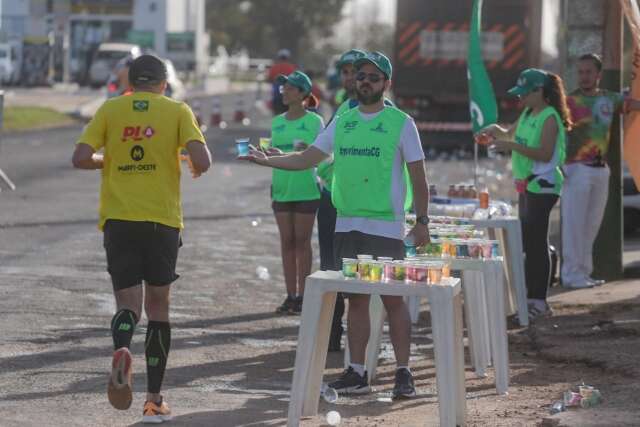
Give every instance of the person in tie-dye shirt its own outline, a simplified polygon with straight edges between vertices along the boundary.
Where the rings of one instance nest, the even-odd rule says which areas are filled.
[[[595,286],[604,282],[590,277],[593,269],[592,248],[602,220],[608,196],[610,170],[606,163],[609,145],[610,127],[615,115],[625,110],[640,110],[640,101],[625,99],[621,94],[599,88],[602,71],[602,62],[599,56],[594,54],[585,54],[579,58],[577,66],[579,88],[568,95],[567,101],[574,125],[567,142],[567,154],[566,163],[564,167],[565,179],[561,197],[562,237],[562,260],[561,277],[563,286],[570,288],[582,288]]]

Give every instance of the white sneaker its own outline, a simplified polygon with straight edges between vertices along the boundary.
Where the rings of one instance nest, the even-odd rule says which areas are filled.
[[[606,281],[605,280],[590,278],[592,277],[587,277],[586,279],[587,283],[590,283],[594,285],[595,286],[600,286],[606,283]]]
[[[562,287],[565,288],[572,289],[576,289],[591,288],[595,286],[595,284],[585,279],[585,280],[577,282],[567,283],[562,282]]]

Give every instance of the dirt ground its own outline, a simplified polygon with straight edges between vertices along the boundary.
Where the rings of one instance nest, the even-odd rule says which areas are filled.
[[[18,192],[0,192],[0,426],[135,426],[140,420],[146,381],[143,364],[144,318],[134,337],[135,401],[130,411],[116,411],[107,404],[105,389],[112,348],[108,325],[114,308],[100,237],[96,227],[99,175],[72,170],[68,161],[78,128],[12,137],[3,144],[0,165],[18,185]],[[176,417],[170,426],[256,426],[285,424],[299,317],[274,315],[283,293],[277,229],[268,202],[269,171],[232,160],[233,137],[240,134],[263,135],[264,129],[231,130],[208,134],[216,163],[212,171],[196,181],[186,177],[183,184],[186,229],[178,267],[181,277],[174,287],[172,306],[172,348],[163,392]],[[467,368],[467,426],[640,426],[638,355],[640,351],[640,282],[624,281],[589,290],[553,293],[554,316],[528,329],[512,329],[509,333],[510,367],[510,395],[496,396],[491,368],[487,378],[478,378]],[[386,335],[380,361],[381,369],[372,394],[355,398],[341,397],[335,405],[321,402],[318,416],[301,421],[303,426],[326,425],[325,414],[332,409],[341,413],[343,426],[438,426],[438,407],[428,311],[425,304],[419,325],[413,330],[412,365],[419,396],[409,401],[389,402],[387,397],[393,386],[393,355]],[[605,399],[601,406],[549,415],[549,406],[567,390],[583,381],[600,389]],[[429,175],[442,184],[468,172],[469,160],[431,160]],[[343,353],[331,353],[325,378],[332,378],[341,372]],[[254,269],[261,264],[272,273],[268,281],[258,278]]]

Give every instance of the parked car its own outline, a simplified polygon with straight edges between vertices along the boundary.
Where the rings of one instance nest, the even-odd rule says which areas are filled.
[[[130,63],[133,59],[131,57],[127,57],[120,60],[113,69],[109,76],[107,84],[107,98],[110,98],[121,95],[128,89],[124,86],[128,84],[128,80],[121,78],[121,73],[127,73]],[[163,59],[167,68],[167,88],[165,94],[167,96],[179,100],[184,100],[186,91],[183,83],[179,78],[172,62],[167,59]]]
[[[8,41],[6,42],[0,43],[0,82],[4,85],[10,85],[17,84],[20,79],[20,74],[22,63],[22,43],[17,41]]]
[[[135,58],[141,55],[141,50],[139,46],[135,44],[123,43],[102,43],[99,47],[95,54],[89,70],[89,84],[94,87],[100,87],[107,83],[113,69],[119,61],[128,56]]]

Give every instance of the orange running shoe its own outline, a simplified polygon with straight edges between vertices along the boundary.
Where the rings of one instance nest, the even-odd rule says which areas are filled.
[[[143,413],[143,423],[161,423],[164,421],[168,421],[172,418],[170,409],[167,403],[163,398],[159,404],[152,401],[146,401],[144,406]]]
[[[126,410],[131,406],[132,400],[132,356],[128,348],[123,347],[116,350],[113,355],[112,362],[112,370],[108,387],[108,397],[109,401],[114,408],[121,410]]]

